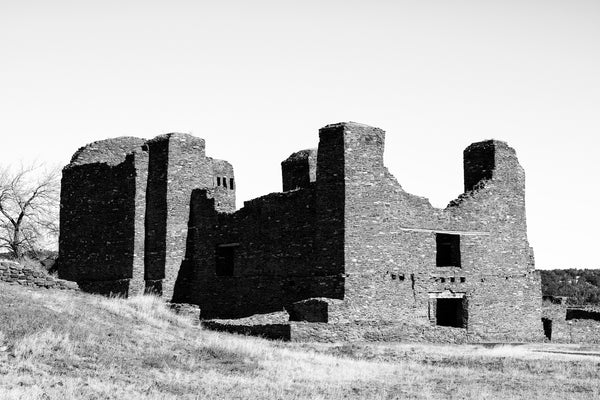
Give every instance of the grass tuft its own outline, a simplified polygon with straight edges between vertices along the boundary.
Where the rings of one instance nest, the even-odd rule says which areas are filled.
[[[45,357],[51,357],[59,354],[64,357],[65,356],[73,355],[74,345],[70,340],[68,334],[63,334],[55,332],[51,330],[38,332],[24,337],[16,342],[13,351],[13,355],[19,360],[29,360],[31,361]]]
[[[140,295],[125,299],[117,297],[113,298],[97,297],[97,305],[113,313],[118,316],[135,319],[145,322],[159,328],[166,328],[172,325],[183,327],[191,327],[191,320],[187,317],[178,315],[171,311],[166,305],[163,299],[153,295]]]

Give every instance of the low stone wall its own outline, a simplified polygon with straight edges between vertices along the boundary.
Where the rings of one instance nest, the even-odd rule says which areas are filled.
[[[353,342],[357,341],[378,342],[412,342],[450,343],[457,344],[472,342],[482,342],[481,338],[467,334],[465,329],[446,327],[437,327],[417,326],[398,323],[374,322],[360,321],[362,322],[338,323],[331,324],[325,323],[295,322],[290,322],[291,341],[298,342]]]
[[[26,267],[14,261],[2,260],[0,262],[0,281],[7,282],[13,284],[18,284],[24,286],[52,289],[71,290],[79,290],[77,283],[56,278],[37,270]]]
[[[591,343],[596,344],[600,343],[600,308],[596,306],[568,306],[565,301],[555,301],[555,299],[546,299],[543,305],[543,318],[545,321],[547,331],[546,335],[551,342],[564,343]]]
[[[600,344],[600,321],[589,319],[572,319],[574,320],[569,320],[564,323],[565,327],[565,334],[563,337],[563,341],[569,343],[577,343]]]
[[[262,337],[268,339],[277,340],[290,341],[290,325],[286,323],[280,324],[248,325],[240,325],[211,321],[204,321],[200,324],[203,328],[215,331],[239,334],[244,335]]]
[[[445,327],[434,327],[430,328],[414,326],[403,324],[377,323],[358,322],[354,323],[334,323],[288,322],[257,324],[250,324],[233,320],[209,320],[202,322],[202,327],[212,330],[246,335],[257,336],[272,339],[297,342],[385,342],[393,341],[402,342],[416,342],[449,343],[457,344],[472,342],[485,342],[480,337],[468,335],[465,329]]]
[[[466,329],[425,325],[418,326],[402,323],[393,323],[382,321],[313,322],[299,321],[290,321],[287,312],[282,312],[259,314],[250,317],[237,319],[215,319],[202,321],[202,326],[207,329],[287,341],[300,342],[348,342],[359,341],[378,342],[391,341],[414,342],[450,343],[484,342],[483,338],[473,334],[468,334]]]
[[[233,319],[214,319],[201,321],[201,326],[206,329],[223,332],[262,337],[268,339],[290,341],[290,327],[288,314],[284,311],[277,312],[262,314],[256,314],[249,317]]]
[[[194,325],[199,325],[200,321],[200,307],[196,305],[183,303],[168,303],[169,308],[174,312],[179,315],[184,316],[190,319]]]

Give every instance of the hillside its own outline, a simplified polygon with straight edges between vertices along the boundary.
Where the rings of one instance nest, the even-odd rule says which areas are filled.
[[[204,399],[208,398],[271,399],[406,398],[411,399],[443,398],[478,399],[517,398],[540,399],[563,398],[578,399],[599,398],[600,383],[597,379],[597,366],[600,361],[600,349],[591,347],[538,345],[516,346],[445,346],[418,344],[290,344],[204,331],[183,317],[172,314],[159,299],[139,296],[130,300],[111,299],[74,292],[29,289],[0,283],[0,399]]]
[[[578,305],[591,304],[600,305],[600,269],[555,269],[553,270],[540,270],[542,283],[542,292],[544,296],[564,296],[569,297],[568,303]]]

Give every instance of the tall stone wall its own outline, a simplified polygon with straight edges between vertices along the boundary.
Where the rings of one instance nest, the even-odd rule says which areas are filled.
[[[147,154],[143,139],[124,137],[96,142],[80,149],[73,157],[70,164],[64,168],[61,189],[61,202],[59,248],[59,270],[61,278],[77,281],[84,290],[108,294],[128,295],[143,290],[143,230],[146,186]]]
[[[375,321],[393,326],[408,326],[454,332],[455,327],[439,326],[444,308],[461,300],[464,337],[504,340],[529,340],[542,337],[540,280],[533,268],[531,250],[527,241],[524,196],[524,174],[513,149],[498,140],[476,143],[465,150],[465,185],[470,189],[443,210],[432,207],[427,199],[406,193],[385,167],[383,161],[385,133],[380,129],[354,123],[331,124],[321,129],[315,168],[313,151],[296,152],[281,164],[285,193],[264,196],[246,203],[244,208],[233,214],[217,213],[213,192],[196,193],[192,202],[188,251],[178,282],[177,300],[200,304],[204,318],[230,318],[274,311],[312,297],[344,299],[336,308],[336,322],[344,324],[369,324]],[[460,263],[438,266],[439,235],[456,238]],[[217,275],[219,246],[232,246],[234,267],[231,276]]]
[[[167,202],[168,180],[169,142],[168,136],[161,136],[148,142],[148,147],[150,152],[148,173],[146,203],[145,222],[145,280],[148,284],[147,291],[162,295],[162,282],[165,276],[164,270],[167,254],[167,219],[168,207]]]
[[[320,130],[315,182],[310,180],[309,152],[297,152],[282,163],[284,189],[292,191],[267,196],[246,203],[246,207],[231,216],[220,216],[211,211],[214,207],[208,198],[202,198],[204,220],[195,222],[196,236],[188,241],[188,246],[201,246],[188,261],[197,281],[207,279],[203,284],[192,284],[188,292],[196,288],[204,317],[236,317],[271,311],[294,300],[321,297],[344,299],[335,308],[335,322],[342,330],[357,326],[383,325],[412,332],[436,332],[435,336],[472,340],[534,340],[542,338],[540,278],[534,269],[526,232],[524,193],[524,174],[513,149],[499,140],[475,143],[465,150],[465,193],[444,209],[433,208],[427,199],[406,193],[385,167],[383,161],[385,133],[380,129],[354,123],[331,124]],[[223,278],[214,277],[215,247],[220,243],[236,243],[235,265],[241,264],[238,272],[226,282],[210,287]],[[270,280],[272,276],[288,277],[298,269],[305,275],[336,277],[342,288],[332,296],[319,281],[303,280],[301,290],[285,287],[285,279]],[[443,246],[451,248],[454,255],[442,263]],[[296,245],[303,256],[294,261],[288,258]],[[272,269],[254,269],[256,260]],[[258,299],[242,300],[253,290]],[[307,231],[295,231],[303,221]],[[281,233],[281,228],[293,234],[288,237]],[[239,299],[237,305],[231,306],[230,299]],[[280,248],[271,246],[274,241],[283,244]],[[237,286],[243,277],[247,287]],[[270,217],[278,224],[270,226]]]
[[[525,211],[525,177],[514,150],[503,142],[491,140],[473,144],[464,151],[465,192],[443,209],[434,208],[427,199],[405,192],[383,164],[385,131],[358,123],[338,123],[320,129],[318,150],[305,150],[293,154],[282,163],[283,193],[275,193],[246,202],[243,208],[235,212],[235,179],[231,164],[205,156],[204,141],[187,134],[165,134],[151,140],[127,138],[95,143],[79,151],[64,172],[60,274],[78,281],[83,290],[128,293],[143,287],[175,301],[200,305],[204,318],[234,318],[295,308],[309,315],[326,315],[325,321],[349,332],[357,326],[372,326],[369,336],[397,329],[423,333],[422,337],[445,337],[463,340],[534,340],[542,337],[540,276],[534,271],[533,254],[527,239]],[[308,310],[324,304],[321,300],[298,303],[313,298],[337,299],[331,309]],[[297,327],[303,327],[302,312],[296,312]]]
[[[234,318],[283,310],[284,305],[309,297],[320,295],[343,297],[343,278],[340,271],[332,271],[316,267],[318,247],[315,243],[315,206],[314,189],[268,195],[245,203],[244,207],[234,214],[220,213],[215,210],[215,200],[209,191],[198,190],[193,193],[186,257],[180,270],[173,301],[199,304],[203,318]],[[217,267],[219,246],[230,250],[232,255],[232,269],[229,274],[220,274]]]
[[[159,136],[149,141],[138,138],[118,138],[95,142],[80,149],[63,171],[61,203],[61,230],[59,244],[59,274],[66,279],[77,281],[82,290],[106,294],[129,295],[145,291],[159,293],[170,299],[179,268],[184,257],[192,189],[200,188],[210,190],[218,201],[217,210],[232,212],[235,208],[234,168],[228,162],[205,157],[204,140],[187,134],[173,133]]]
[[[383,165],[384,132],[378,129],[358,124],[343,124],[337,131],[344,141],[345,199],[345,249],[346,283],[345,296],[349,319],[400,321],[423,326],[436,326],[436,304],[442,299],[455,298],[465,302],[465,328],[470,335],[502,340],[530,340],[533,336],[541,338],[541,296],[540,281],[531,264],[531,253],[526,234],[524,194],[524,174],[512,149],[502,142],[488,141],[472,145],[465,152],[465,178],[470,179],[484,179],[467,185],[477,188],[466,193],[443,210],[432,207],[426,199],[406,193]],[[441,234],[456,237],[459,242],[460,266],[437,266],[436,238]],[[478,165],[487,170],[477,172]]]
[[[315,187],[316,191],[315,198],[315,214],[316,218],[315,231],[316,258],[313,263],[313,268],[320,269],[326,274],[345,273],[345,251],[344,247],[345,233],[345,195],[346,191],[345,174],[343,162],[344,156],[344,149],[343,142],[336,133],[337,126],[327,126],[319,130],[319,142],[317,158],[317,166]]]
[[[236,210],[236,204],[235,189],[237,184],[234,178],[234,173],[232,165],[228,161],[213,159],[209,159],[212,168],[213,188],[211,192],[211,197],[215,199],[215,211],[222,212],[231,213]]]
[[[206,158],[204,140],[187,134],[172,133],[156,137],[149,142],[150,156],[146,217],[147,221],[146,240],[146,266],[145,275],[149,290],[171,298],[173,294],[173,288],[185,251],[191,193],[194,188],[213,188],[215,181],[212,159]],[[233,172],[231,168],[229,178],[233,180]]]

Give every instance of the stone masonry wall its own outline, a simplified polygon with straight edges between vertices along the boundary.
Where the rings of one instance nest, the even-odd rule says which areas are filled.
[[[16,262],[4,260],[0,260],[0,281],[25,286],[50,289],[73,290],[78,290],[78,287],[76,283],[55,278],[45,273],[24,266]]]
[[[283,192],[307,187],[316,180],[316,171],[317,149],[308,149],[294,153],[281,163],[282,171]]]
[[[179,274],[173,301],[199,304],[203,318],[232,318],[283,310],[284,305],[319,294],[331,297],[343,297],[343,279],[339,271],[318,267],[315,242],[315,207],[314,190],[296,191],[268,195],[245,203],[244,207],[234,214],[218,213],[215,209],[215,201],[207,191],[197,190],[192,197],[192,206],[186,256]],[[233,269],[231,275],[221,276],[217,273],[217,248],[224,245],[229,247],[233,253]]]
[[[167,169],[169,153],[169,141],[167,136],[161,136],[147,142],[150,154],[147,183],[145,222],[145,267],[144,278],[148,285],[145,291],[162,294],[162,281],[164,277],[164,267],[166,263],[167,209],[167,196],[168,178]]]
[[[563,343],[600,343],[600,309],[597,307],[570,307],[565,304],[555,304],[548,301],[544,301],[543,308],[543,318],[549,326],[549,331],[547,335],[552,342]]]
[[[123,137],[93,143],[80,149],[73,157],[70,164],[64,168],[62,181],[59,247],[59,273],[62,278],[79,282],[89,291],[124,295],[141,291],[143,287],[143,251],[144,196],[146,189],[147,154],[143,139]],[[128,284],[116,283],[125,279]]]
[[[524,196],[524,174],[513,149],[499,140],[475,143],[465,150],[465,186],[468,190],[445,209],[435,209],[427,199],[406,193],[384,166],[383,159],[385,133],[380,129],[354,123],[331,124],[320,130],[315,183],[306,183],[308,157],[302,152],[296,153],[282,163],[284,187],[291,190],[282,194],[272,194],[247,203],[245,208],[226,219],[212,214],[209,198],[201,200],[206,219],[195,224],[196,236],[188,240],[188,246],[199,246],[188,261],[197,281],[207,279],[204,284],[191,284],[202,295],[201,308],[211,310],[204,318],[240,316],[275,310],[265,306],[317,297],[335,297],[344,301],[336,306],[334,324],[329,313],[326,317],[331,330],[341,329],[351,333],[356,326],[387,326],[385,332],[401,329],[394,337],[447,337],[453,340],[495,340],[510,341],[537,340],[542,338],[540,277],[534,270],[532,252],[527,241]],[[302,281],[302,288],[293,298],[281,294],[282,286],[270,281],[270,276],[285,276],[298,270],[306,275],[335,276],[344,286],[337,296],[330,296],[312,281]],[[229,243],[237,245],[234,276],[221,285],[213,284],[221,278],[214,278],[214,245]],[[453,237],[459,262],[438,266],[439,237]],[[256,259],[273,267],[243,280],[247,286],[238,286]],[[305,258],[292,262],[287,258],[295,245],[300,247]],[[267,220],[238,220],[238,214],[267,216]],[[230,315],[232,297],[242,301],[233,309],[244,310],[237,315]],[[442,322],[449,312],[460,314],[461,321]],[[308,230],[300,234],[293,229],[303,220]],[[295,233],[289,238],[281,235],[280,227]],[[252,236],[239,235],[240,229],[252,232]],[[272,242],[284,243],[281,248],[269,247]],[[271,216],[278,223],[274,227],[267,223]],[[258,299],[245,300],[252,291]],[[248,214],[252,204],[262,205]],[[312,210],[311,215],[303,215],[305,210]]]
[[[236,209],[236,201],[235,192],[236,184],[234,177],[234,171],[232,165],[227,161],[215,159],[209,159],[212,166],[213,189],[211,191],[211,197],[215,199],[215,210],[219,212],[230,213],[234,212]]]
[[[180,270],[173,301],[200,304],[203,318],[233,318],[282,310],[284,306],[311,297],[344,298],[344,206],[345,186],[343,164],[344,147],[338,136],[323,131],[317,155],[312,149],[295,153],[282,163],[283,185],[291,190],[281,193],[275,193],[246,202],[243,208],[234,213],[220,213],[216,206],[218,202],[213,191],[198,191],[193,194],[186,257]],[[220,246],[231,248],[233,270],[230,275],[221,276],[217,272],[217,251]]]
[[[167,299],[172,298],[174,285],[185,251],[191,194],[194,188],[208,188],[213,186],[212,167],[210,161],[206,159],[204,140],[190,135],[182,134],[171,134],[169,138],[169,151],[167,177],[169,185],[167,190],[166,259],[164,267],[164,275],[163,294]]]
[[[479,174],[470,159],[474,149],[485,148],[478,155],[477,163],[493,170],[482,175],[492,179],[480,181],[476,190],[468,192],[444,210],[436,209],[425,199],[406,193],[383,166],[384,134],[381,130],[358,124],[342,124],[335,128],[344,139],[345,153],[344,158],[346,187],[345,212],[346,303],[349,319],[372,320],[377,319],[394,323],[401,321],[416,325],[436,326],[435,305],[439,298],[464,298],[468,305],[466,330],[469,335],[486,337],[491,340],[528,340],[541,337],[541,293],[539,277],[530,265],[531,254],[526,234],[524,196],[524,175],[513,150],[503,142],[491,141],[475,144],[465,151],[465,175]],[[441,233],[459,236],[461,266],[436,266],[436,236]],[[481,153],[488,155],[492,160],[482,161]]]
[[[59,242],[59,273],[61,277],[78,282],[84,291],[125,296],[143,291],[159,293],[170,299],[185,250],[191,193],[196,188],[209,189],[218,201],[217,210],[232,212],[235,208],[235,186],[233,168],[228,162],[205,157],[204,140],[187,134],[172,133],[159,136],[149,141],[138,138],[116,138],[92,143],[76,152],[71,162],[63,171],[61,203],[61,230]]]
[[[341,338],[356,335],[355,327],[368,327],[369,336],[380,337],[400,329],[393,337],[419,336],[453,340],[536,340],[542,338],[540,276],[534,271],[533,254],[527,239],[524,173],[512,148],[500,141],[491,140],[473,144],[464,151],[465,192],[443,209],[434,208],[427,199],[406,193],[383,164],[385,131],[358,123],[338,123],[320,129],[318,150],[296,152],[282,163],[284,193],[275,193],[246,202],[243,208],[235,212],[235,180],[230,163],[205,157],[203,140],[184,134],[165,134],[150,141],[123,139],[87,146],[64,171],[63,199],[60,271],[79,282],[84,290],[127,292],[141,285],[139,255],[143,253],[145,289],[163,294],[174,302],[200,305],[203,318],[235,318],[276,311],[311,298],[340,300],[307,316],[324,319],[333,338],[338,325]],[[301,320],[292,323],[291,336],[313,335],[309,323]],[[140,222],[140,213],[146,214],[143,226]],[[325,305],[321,300],[306,305]]]

